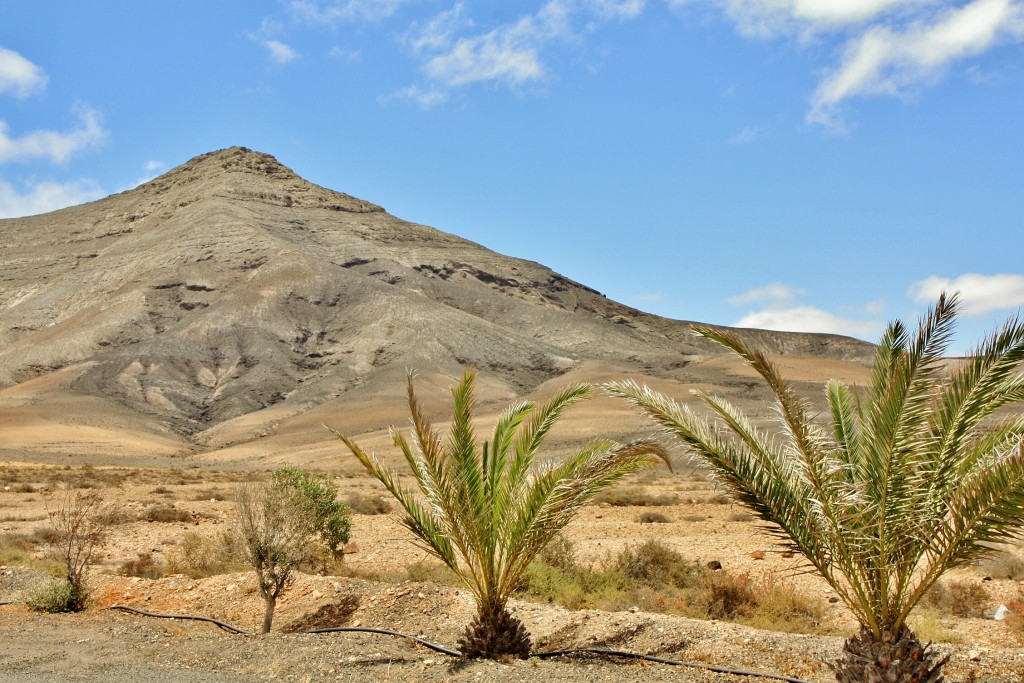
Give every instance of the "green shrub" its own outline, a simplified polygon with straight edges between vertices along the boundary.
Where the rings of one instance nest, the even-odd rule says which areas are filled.
[[[29,592],[26,602],[29,608],[34,611],[52,613],[78,612],[84,609],[89,596],[88,590],[83,586],[76,588],[66,578],[49,582]]]

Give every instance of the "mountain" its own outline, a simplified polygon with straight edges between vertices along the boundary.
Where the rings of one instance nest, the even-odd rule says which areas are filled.
[[[202,155],[133,190],[49,214],[0,221],[0,405],[11,459],[60,451],[58,440],[77,437],[80,449],[119,453],[137,444],[163,454],[200,452],[277,434],[285,422],[349,410],[356,425],[377,426],[372,408],[399,404],[407,367],[447,386],[466,366],[480,370],[485,401],[529,394],[554,378],[586,374],[583,370],[642,375],[686,384],[715,378],[694,366],[721,353],[718,347],[692,336],[686,323],[639,312],[533,262],[507,257],[443,231],[395,218],[377,205],[309,183],[268,155],[237,147]],[[857,362],[867,358],[871,345],[837,336],[745,331],[774,355]]]

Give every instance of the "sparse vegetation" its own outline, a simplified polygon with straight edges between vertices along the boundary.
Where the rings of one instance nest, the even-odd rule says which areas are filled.
[[[361,463],[398,500],[405,513],[403,521],[427,550],[458,575],[474,594],[478,614],[459,643],[464,656],[485,658],[528,657],[531,640],[522,623],[507,611],[507,601],[523,579],[533,559],[572,520],[579,508],[608,486],[626,475],[667,459],[667,455],[657,443],[646,441],[622,445],[601,440],[562,461],[532,470],[536,454],[551,427],[567,408],[589,396],[589,387],[577,386],[566,388],[540,406],[526,401],[513,404],[500,415],[491,440],[478,443],[473,424],[475,375],[468,371],[452,393],[455,405],[450,433],[446,440],[427,421],[414,394],[412,375],[408,380],[408,398],[413,424],[413,444],[392,428],[393,441],[401,451],[417,483],[421,499],[399,484],[396,477],[346,436],[335,432]]]
[[[639,488],[633,487],[617,487],[603,491],[594,497],[594,503],[603,504],[618,507],[642,507],[669,506],[678,504],[679,500],[677,496],[670,494],[651,494]]]
[[[823,631],[826,609],[822,602],[803,596],[788,585],[772,579],[753,580],[747,575],[734,576],[725,572],[713,572],[706,567],[686,559],[661,541],[649,540],[632,545],[594,565],[583,565],[567,561],[564,553],[552,557],[541,556],[531,565],[520,587],[520,593],[526,597],[558,603],[574,609],[587,608],[613,611],[636,607],[649,611],[681,615],[693,618],[711,618],[732,620],[763,628],[809,633]]]
[[[119,568],[118,573],[123,576],[129,576],[152,579],[157,579],[167,574],[167,566],[165,562],[153,557],[152,553],[148,552],[138,552],[137,557],[124,561]]]
[[[200,578],[242,570],[247,566],[241,559],[244,553],[239,535],[227,532],[213,536],[205,536],[192,530],[183,534],[174,550],[168,556],[168,572],[184,574],[192,578]]]
[[[103,542],[103,527],[102,518],[105,511],[99,496],[94,493],[82,493],[76,489],[66,493],[57,506],[48,512],[52,534],[50,541],[54,557],[61,563],[64,576],[63,580],[40,592],[35,604],[45,611],[78,611],[83,610],[90,595],[86,580],[96,552]]]
[[[986,616],[986,610],[990,611],[989,602],[990,598],[989,593],[983,584],[975,580],[963,579],[945,580],[937,582],[921,601],[923,605],[940,612],[961,617],[973,617],[980,618]]]
[[[725,400],[696,392],[720,421],[717,425],[652,390],[629,382],[607,384],[610,393],[629,399],[709,464],[742,504],[771,525],[814,565],[860,622],[861,632],[847,641],[835,668],[838,681],[891,680],[939,681],[945,661],[918,641],[906,621],[910,613],[946,571],[992,554],[992,544],[1009,540],[1022,523],[1020,509],[1024,502],[1024,418],[995,418],[996,410],[1024,399],[1024,379],[1018,370],[1024,357],[1024,325],[1015,318],[985,340],[974,354],[950,372],[944,361],[956,316],[956,297],[941,296],[913,336],[899,321],[890,323],[876,351],[871,389],[859,395],[838,380],[826,384],[832,420],[830,432],[814,421],[805,405],[764,354],[753,349],[732,332],[696,325],[697,332],[732,349],[763,377],[775,395],[783,425],[780,438],[771,437]]]
[[[172,505],[158,504],[160,505],[150,505],[142,512],[139,518],[144,521],[164,523],[187,522],[193,521],[192,514],[186,510],[177,508]]]

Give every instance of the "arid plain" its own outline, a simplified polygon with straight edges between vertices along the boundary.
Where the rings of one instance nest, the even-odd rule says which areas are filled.
[[[381,513],[383,492],[325,427],[334,426],[400,469],[387,429],[408,425],[404,375],[417,369],[416,390],[430,418],[443,430],[451,405],[448,391],[467,367],[478,371],[480,434],[513,399],[542,399],[566,384],[633,377],[683,402],[693,388],[724,395],[768,425],[773,417],[766,389],[743,363],[690,333],[687,323],[642,314],[532,262],[509,258],[441,231],[397,219],[375,205],[307,183],[267,155],[236,148],[204,155],[133,191],[44,216],[0,221],[0,542],[9,558],[20,543],[25,561],[0,567],[0,601],[18,601],[37,575],[20,564],[45,565],[47,512],[65,490],[92,490],[119,511],[92,575],[95,607],[82,615],[40,616],[17,603],[0,607],[0,680],[98,680],[110,670],[126,675],[152,669],[166,680],[733,680],[706,670],[588,660],[460,665],[405,641],[362,635],[329,637],[286,634],[287,629],[332,624],[395,629],[452,646],[472,614],[470,599],[413,544],[393,509]],[[582,598],[574,610],[523,594],[516,611],[545,649],[604,646],[713,665],[821,680],[855,623],[824,583],[782,549],[669,441],[675,468],[636,475],[586,507],[566,532],[581,563],[599,566],[627,548],[654,538],[697,564],[715,563],[756,586],[789,586],[816,605],[810,627],[756,622],[747,625],[657,613],[658,598],[596,610]],[[251,576],[236,568],[205,578],[182,573],[182,553],[205,538],[213,544],[232,521],[234,488],[287,463],[330,475],[356,512],[345,565],[325,577],[305,573],[281,599],[275,633],[264,640],[224,635],[208,624],[148,619],[100,609],[122,603],[157,612],[205,614],[253,629],[263,607]],[[950,574],[950,584],[972,598],[968,609],[937,600],[918,616],[917,629],[953,654],[947,680],[1022,681],[1021,622],[992,619],[998,607],[1021,600],[1024,549],[1010,544],[989,562]],[[871,345],[842,337],[743,331],[770,354],[801,394],[815,405],[828,378],[866,385]],[[596,437],[630,440],[656,431],[623,403],[596,393],[593,399],[571,409],[550,435],[546,453],[555,458]],[[144,555],[163,578],[123,577]]]

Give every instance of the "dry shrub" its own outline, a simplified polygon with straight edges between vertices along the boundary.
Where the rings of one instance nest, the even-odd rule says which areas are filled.
[[[997,579],[1007,579],[1017,581],[1024,580],[1024,559],[1013,553],[1008,551],[1004,551],[996,554],[982,561],[981,568],[987,575]]]
[[[35,489],[33,485],[28,483],[18,483],[11,487],[11,491],[15,493],[34,493]]]
[[[650,494],[639,488],[633,487],[628,488],[614,487],[600,493],[593,499],[595,503],[611,505],[617,507],[626,507],[669,506],[678,504],[679,500],[677,496],[670,494]]]
[[[563,535],[559,533],[542,549],[537,558],[540,562],[567,572],[577,569],[578,565],[575,544]]]
[[[164,495],[168,495],[172,494],[172,491],[166,487],[161,485],[151,490],[150,493],[155,494]]]
[[[753,515],[748,512],[742,511],[739,511],[728,514],[727,521],[732,522],[746,522],[750,521],[754,519]]]
[[[638,516],[636,522],[646,524],[655,523],[670,523],[674,520],[668,516],[662,513],[653,511],[647,511]]]
[[[961,617],[984,617],[986,608],[990,598],[988,590],[979,582],[968,580],[951,580],[939,581],[925,596],[922,603],[926,606],[943,613]]]
[[[702,567],[685,559],[682,555],[661,541],[651,539],[642,543],[625,547],[614,560],[612,567],[627,577],[643,585],[656,588],[660,586],[669,585],[680,588],[685,588],[698,584],[704,572]]]
[[[364,515],[376,515],[385,514],[391,511],[392,507],[389,501],[382,497],[374,495],[357,492],[350,492],[345,498],[345,503],[353,513]]]
[[[407,580],[418,582],[430,582],[447,585],[461,585],[461,581],[457,575],[450,569],[442,563],[434,561],[420,561],[406,567],[405,571]]]
[[[1024,592],[1022,592],[1018,598],[1011,601],[1007,604],[1008,612],[1006,616],[1005,621],[1009,629],[1024,643]]]
[[[195,493],[192,497],[192,501],[225,501],[230,497],[228,492],[218,488],[206,488]]]
[[[201,578],[244,570],[246,566],[242,558],[241,542],[235,534],[225,532],[213,537],[189,531],[182,535],[177,547],[169,556],[168,569],[170,573],[184,574],[192,578]]]
[[[165,562],[153,557],[152,553],[148,552],[138,552],[136,558],[127,560],[119,566],[118,575],[125,576],[153,579],[161,578],[167,574],[167,566]]]
[[[176,508],[172,505],[152,505],[145,510],[140,516],[140,520],[151,522],[167,523],[182,522],[189,522],[193,521],[193,517],[191,513],[185,510]]]

